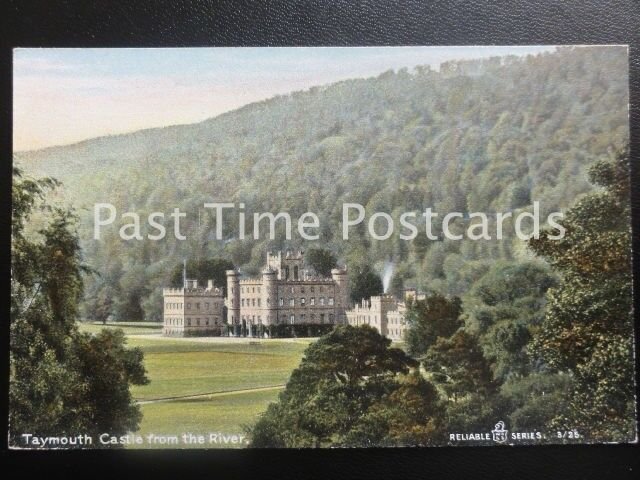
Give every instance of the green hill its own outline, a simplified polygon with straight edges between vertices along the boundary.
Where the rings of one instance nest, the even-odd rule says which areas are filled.
[[[201,204],[213,201],[245,202],[248,219],[252,211],[288,211],[294,217],[310,210],[319,214],[323,231],[317,244],[332,249],[345,264],[394,262],[395,268],[393,287],[411,286],[460,294],[490,259],[527,256],[521,241],[510,238],[504,241],[428,241],[422,235],[411,243],[393,237],[387,241],[373,241],[361,232],[345,243],[339,238],[342,202],[359,202],[371,211],[387,211],[397,217],[401,212],[432,207],[435,211],[488,212],[527,209],[534,200],[541,201],[545,212],[566,208],[580,195],[591,189],[584,172],[598,157],[609,156],[628,141],[628,69],[626,48],[566,48],[534,56],[448,62],[437,71],[421,68],[386,72],[374,78],[348,80],[255,103],[197,124],[146,130],[124,135],[97,138],[72,145],[15,154],[14,160],[32,175],[52,175],[64,183],[59,199],[75,206],[81,219],[80,232],[86,261],[101,274],[87,280],[87,312],[101,304],[125,320],[159,320],[161,305],[158,287],[167,283],[172,268],[184,258],[219,256],[230,259],[249,274],[261,267],[266,249],[312,246],[294,241],[238,241],[235,237],[237,218],[230,217],[225,227],[226,241],[216,241],[212,236],[212,222]],[[171,211],[174,207],[192,213],[185,224],[188,241],[121,241],[114,232],[100,242],[92,241],[92,207],[95,202],[111,202],[121,211]],[[201,228],[196,222],[200,208]]]

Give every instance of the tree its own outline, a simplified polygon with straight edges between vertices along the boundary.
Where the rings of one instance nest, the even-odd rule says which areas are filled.
[[[337,266],[337,258],[331,251],[321,248],[310,248],[305,253],[305,262],[310,267],[320,276],[329,278],[331,275],[331,270]]]
[[[187,261],[187,278],[191,279],[195,278],[200,286],[206,286],[209,280],[213,280],[216,287],[221,288],[226,288],[226,271],[234,269],[234,265],[230,261],[218,258],[209,259],[191,260]],[[183,262],[175,266],[172,272],[170,284],[174,287],[182,287],[183,283]]]
[[[504,261],[495,263],[474,285],[470,293],[465,299],[465,306],[468,313],[465,323],[471,333],[477,335],[485,356],[490,363],[495,378],[502,381],[513,375],[525,375],[530,372],[534,365],[528,350],[528,346],[533,335],[544,318],[545,294],[557,281],[547,265],[539,261]]]
[[[77,435],[108,428],[115,433],[137,430],[141,412],[129,394],[129,385],[146,383],[141,350],[124,348],[123,334],[103,333],[94,338],[79,333],[77,329],[78,306],[83,290],[82,275],[91,271],[82,264],[79,243],[74,230],[75,218],[71,212],[49,205],[45,201],[46,193],[58,184],[51,179],[33,180],[25,178],[17,168],[14,172],[12,224],[12,254],[9,417],[11,445],[20,445],[21,433],[45,436],[54,435]],[[47,213],[48,223],[35,234],[31,230],[30,219],[41,212]]]
[[[428,351],[422,363],[429,379],[443,395],[447,400],[444,405],[444,414],[449,431],[472,431],[486,427],[494,417],[495,397],[497,390],[497,385],[492,376],[490,368],[475,337],[461,328],[449,338],[439,337],[435,343]]]
[[[368,264],[363,264],[350,269],[351,293],[351,302],[358,303],[373,296],[380,295],[383,293],[383,284],[380,276],[375,273]]]
[[[462,305],[460,300],[457,296],[449,299],[439,294],[435,293],[422,300],[414,301],[407,306],[406,321],[409,327],[406,336],[409,353],[414,356],[420,356],[427,352],[430,346],[434,344],[439,337],[449,338],[461,325],[460,316],[462,312]]]
[[[559,372],[569,372],[575,377],[575,389],[569,399],[571,409],[568,413],[556,416],[553,425],[563,428],[577,428],[592,441],[629,441],[635,439],[632,300],[630,208],[629,195],[629,178],[630,166],[627,152],[620,152],[614,162],[598,161],[590,170],[590,181],[604,189],[583,197],[569,210],[561,224],[566,230],[565,236],[558,240],[550,237],[561,232],[547,229],[538,239],[531,239],[529,243],[534,252],[548,260],[551,265],[562,273],[562,280],[558,286],[549,290],[547,308],[544,320],[534,339],[533,349],[549,367]]]
[[[391,341],[367,325],[356,327],[346,325],[338,327],[308,347],[298,368],[294,370],[286,387],[275,404],[271,405],[250,431],[252,447],[310,447],[360,445],[408,444],[426,442],[425,434],[435,432],[435,425],[429,423],[436,410],[437,395],[431,386],[422,379],[409,373],[419,364],[399,349],[390,347]],[[410,437],[415,427],[416,437]]]
[[[504,412],[508,412],[509,424],[513,430],[528,431],[539,431],[545,426],[550,425],[551,421],[561,412],[566,410],[567,400],[574,388],[573,377],[569,374],[562,374],[546,372],[539,372],[520,377],[513,377],[504,382],[500,389],[500,395],[501,408]],[[548,440],[555,441],[555,437]]]

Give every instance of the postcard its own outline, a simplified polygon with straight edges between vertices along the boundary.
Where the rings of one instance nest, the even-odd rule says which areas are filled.
[[[156,449],[495,446],[637,442],[629,170],[629,57],[625,45],[179,48],[16,48],[13,52],[13,145],[9,442],[13,449]]]

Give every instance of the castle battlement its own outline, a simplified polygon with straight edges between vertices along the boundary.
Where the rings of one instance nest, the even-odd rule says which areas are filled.
[[[415,289],[408,289],[405,293],[405,301],[399,301],[391,295],[385,294],[378,296],[373,296],[369,299],[364,299],[350,310],[346,311],[346,315],[348,323],[353,326],[368,325],[376,329],[381,334],[395,340],[404,340],[407,325],[405,319],[407,308],[406,300],[413,299],[421,299],[425,298],[425,294],[418,294]]]
[[[348,276],[345,269],[333,269],[331,277],[320,277],[305,269],[303,251],[284,253],[269,252],[260,276],[249,278],[240,278],[239,271],[227,271],[227,319],[229,326],[233,326],[235,334],[251,336],[255,325],[298,324],[337,324],[346,323],[345,311],[349,306],[350,299]],[[314,292],[314,286],[319,287]]]
[[[198,288],[194,289],[182,288],[163,288],[163,295],[176,295],[199,296],[223,296],[223,289],[217,288],[210,289]]]

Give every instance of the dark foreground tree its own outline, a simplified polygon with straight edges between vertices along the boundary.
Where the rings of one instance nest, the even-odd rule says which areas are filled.
[[[585,197],[567,212],[562,224],[566,231],[565,237],[557,241],[551,238],[557,231],[545,231],[539,239],[530,241],[531,248],[562,273],[562,280],[559,286],[549,290],[546,316],[534,340],[534,351],[554,370],[573,374],[575,381],[575,389],[568,399],[570,406],[569,411],[555,417],[553,424],[559,428],[576,428],[590,441],[628,441],[635,438],[632,303],[631,247],[629,184],[630,165],[626,152],[617,157],[616,162],[599,162],[590,169],[590,181],[604,188]]]
[[[462,312],[461,300],[457,296],[450,299],[436,293],[423,300],[418,300],[409,304],[406,317],[406,321],[409,326],[406,336],[409,352],[412,356],[420,356],[427,352],[430,346],[434,344],[439,337],[449,338],[461,325],[460,316]]]
[[[523,376],[532,371],[535,365],[527,350],[533,334],[544,318],[545,294],[557,281],[547,264],[537,261],[524,261],[496,262],[474,285],[464,304],[468,313],[465,323],[468,329],[476,335],[485,356],[490,363],[494,378],[502,382],[513,376]]]
[[[448,431],[471,431],[484,428],[489,425],[493,417],[497,384],[493,379],[491,371],[475,336],[468,334],[464,329],[460,329],[449,338],[439,337],[435,344],[429,349],[423,361],[423,366],[429,378],[442,394],[446,401],[444,405],[444,416],[447,420]]]
[[[299,367],[293,372],[285,390],[281,393],[277,402],[271,405],[249,432],[253,447],[310,447],[421,444],[429,444],[437,434],[437,425],[433,420],[436,411],[437,395],[434,388],[413,370],[418,364],[399,349],[390,347],[391,342],[371,327],[338,326],[335,330],[308,347]]]
[[[77,331],[78,305],[83,289],[82,274],[88,270],[81,263],[79,243],[74,230],[75,218],[67,211],[47,205],[44,200],[47,191],[57,186],[53,180],[26,180],[17,169],[14,174],[12,224],[12,254],[9,418],[10,422],[10,444],[23,446],[21,435],[25,433],[42,436],[76,435],[101,432],[121,435],[138,428],[141,415],[129,392],[129,385],[147,383],[139,349],[126,349],[122,333],[104,332],[92,338]],[[49,217],[46,225],[37,232],[27,231],[29,220],[38,215]]]

